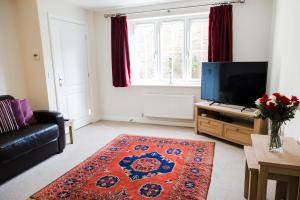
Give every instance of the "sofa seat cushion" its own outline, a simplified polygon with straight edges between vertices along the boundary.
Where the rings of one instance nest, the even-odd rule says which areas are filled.
[[[35,124],[29,126],[10,133],[5,133],[0,135],[0,163],[4,163],[16,158],[24,154],[42,146],[58,138],[58,126],[55,124]]]

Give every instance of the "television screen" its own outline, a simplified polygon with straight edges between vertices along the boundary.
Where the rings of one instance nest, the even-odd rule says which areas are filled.
[[[266,91],[267,70],[268,64],[267,62],[206,62],[202,64],[202,71],[201,94],[201,99],[218,102],[219,103],[238,105],[248,107],[255,107],[255,100],[262,96]]]

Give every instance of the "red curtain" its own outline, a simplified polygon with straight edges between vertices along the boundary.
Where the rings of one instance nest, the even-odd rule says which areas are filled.
[[[212,7],[210,8],[209,21],[209,36],[208,57],[208,61],[211,62],[226,61],[231,62],[232,60],[232,9],[232,5],[220,5],[222,6]]]
[[[111,40],[112,66],[112,70],[113,86],[118,87],[127,87],[131,85],[131,81],[130,60],[129,52],[128,35],[127,20],[126,16],[119,16],[115,17],[111,17]]]

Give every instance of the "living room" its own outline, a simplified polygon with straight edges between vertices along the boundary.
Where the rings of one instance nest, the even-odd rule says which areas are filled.
[[[300,120],[298,108],[300,94],[298,75],[300,71],[298,53],[300,26],[297,0],[239,0],[235,1],[191,0],[132,0],[128,1],[76,0],[0,0],[0,7],[0,148],[0,199],[10,200],[19,199],[149,199],[299,199],[300,153],[299,136]],[[231,75],[240,72],[244,76],[234,79]],[[190,173],[183,171],[190,168]]]

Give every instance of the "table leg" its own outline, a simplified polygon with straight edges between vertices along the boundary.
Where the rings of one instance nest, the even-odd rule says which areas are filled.
[[[300,186],[298,186],[299,188],[298,195],[298,199],[296,200],[300,200]],[[299,181],[300,181],[300,180],[299,179]]]
[[[74,138],[72,137],[74,137],[73,133],[74,135],[73,122],[69,127],[70,141],[71,144],[75,143],[74,142]]]
[[[291,176],[288,184],[288,198],[286,199],[291,200],[297,199],[298,194],[299,182],[299,177],[295,177]]]
[[[249,185],[249,189],[248,200],[256,200],[257,198],[258,178],[258,172],[256,171],[250,171],[250,175],[249,180],[250,184]]]
[[[244,188],[244,196],[247,200],[248,197],[249,189],[249,171],[247,163],[247,162],[246,160],[245,169],[245,173]]]
[[[276,186],[276,191],[275,200],[279,200],[286,199],[287,197],[287,193],[288,183],[283,181],[277,181]]]
[[[268,177],[268,167],[264,166],[265,165],[260,165],[260,169],[258,179],[258,185],[257,200],[266,200],[267,185]]]
[[[196,106],[194,107],[194,111],[195,117],[194,115],[195,119],[195,129],[194,130],[197,135],[198,133],[198,107]]]

